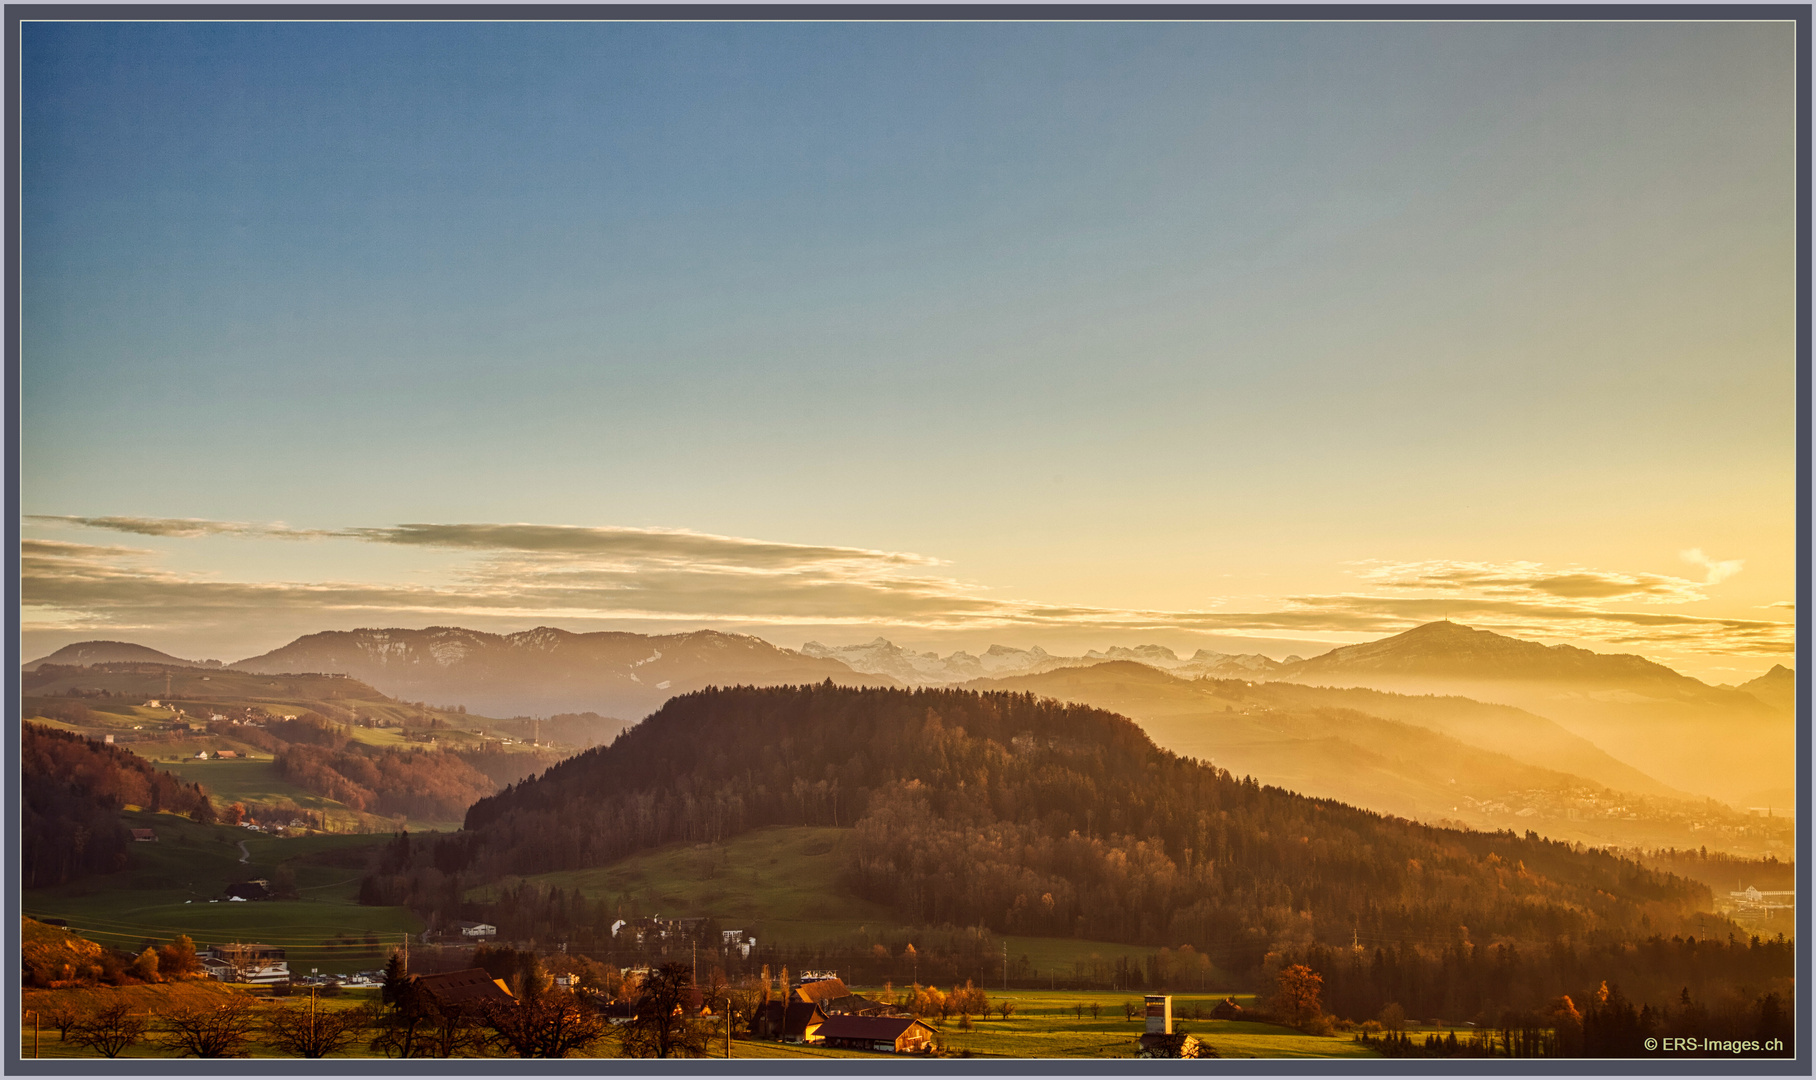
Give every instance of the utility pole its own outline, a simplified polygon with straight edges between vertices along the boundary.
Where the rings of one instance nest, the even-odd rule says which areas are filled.
[[[1003,943],[1003,988],[1005,992],[1008,988],[1007,983],[1008,957],[1006,939]]]
[[[723,999],[725,1007],[724,1018],[726,1032],[725,1037],[725,1055],[726,1059],[731,1059],[731,1031],[733,1020],[728,993]]]

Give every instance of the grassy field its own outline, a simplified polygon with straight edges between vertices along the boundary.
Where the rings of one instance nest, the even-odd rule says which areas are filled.
[[[1007,994],[1018,1006],[1010,1020],[973,1020],[971,1030],[962,1030],[956,1017],[934,1025],[949,1056],[1040,1058],[1132,1058],[1143,1022],[1124,1020],[1121,1008],[1127,994],[1044,993],[1036,991]],[[1188,1031],[1225,1058],[1268,1057],[1375,1057],[1346,1035],[1320,1037],[1273,1025],[1235,1021],[1175,1021],[1175,1031]],[[87,1007],[124,999],[136,1010],[156,1011],[175,996],[197,1001],[237,992],[208,981],[170,985],[88,990],[26,990],[24,1009],[47,1008],[66,1002]],[[885,1058],[876,1054],[811,1046],[796,1046],[734,1038],[730,1047],[733,1058]],[[40,1057],[91,1056],[73,1045],[60,1043],[54,1030],[39,1031]],[[318,1008],[351,1008],[371,1001],[377,991],[366,990],[318,1000]],[[170,1057],[170,1052],[148,1043],[135,1047],[130,1057]],[[1214,1000],[1175,998],[1175,1014],[1197,1002],[1208,1010]],[[616,1057],[617,1044],[609,1039],[598,1046],[592,1057]],[[271,1045],[255,1041],[253,1056],[276,1056]],[[722,1056],[725,1042],[716,1037],[709,1042],[709,1057]],[[29,1016],[23,1028],[22,1051],[32,1054]],[[363,1045],[342,1056],[371,1056]],[[1102,1015],[1094,1020],[1087,1009],[1094,1002]],[[1080,1004],[1088,1006],[1081,1019],[1073,1008]],[[305,1000],[293,995],[290,1004]]]
[[[267,991],[233,987],[206,979],[190,979],[177,983],[89,989],[26,989],[22,999],[21,1051],[24,1057],[33,1057],[32,1010],[51,1010],[60,1005],[71,1005],[83,1010],[96,1009],[125,1001],[135,1013],[154,1016],[158,1011],[175,1006],[207,1006],[235,998],[252,997],[260,1009],[304,1005],[310,1000],[306,992],[279,999]],[[40,1023],[37,1038],[38,1058],[93,1058],[99,1055],[78,1045],[61,1041],[57,1030]],[[334,997],[317,997],[316,1008],[333,1011],[355,1008],[377,1001],[377,989],[342,992]],[[173,1058],[179,1055],[150,1036],[121,1055],[132,1058]],[[251,1057],[289,1057],[258,1033],[247,1046]],[[362,1041],[349,1052],[335,1056],[373,1057]]]
[[[602,867],[553,872],[522,879],[564,889],[578,889],[590,899],[627,903],[641,914],[669,917],[714,917],[724,927],[753,933],[760,942],[787,945],[823,945],[844,936],[887,933],[900,929],[899,918],[885,906],[849,895],[839,880],[850,828],[778,827],[755,830],[718,845],[670,845]],[[1076,977],[1081,964],[1087,973],[1124,957],[1133,965],[1143,962],[1152,948],[1078,939],[1011,936],[1003,939],[1015,959],[1026,958],[1037,977],[1065,981]],[[468,893],[469,900],[489,900],[497,894],[498,885],[478,887]]]
[[[938,1026],[948,1053],[969,1052],[975,1056],[1131,1058],[1146,1021],[1124,1019],[1124,1003],[1140,1002],[1140,995],[1111,992],[1058,991],[1054,992],[1013,990],[989,995],[993,1007],[1006,999],[1017,1006],[1009,1020],[972,1018],[970,1031],[962,1030],[956,1016]],[[1194,1007],[1205,1015],[1226,996],[1248,1001],[1249,994],[1216,993],[1207,995],[1174,995],[1174,1031],[1191,1033],[1224,1057],[1376,1057],[1346,1035],[1322,1037],[1271,1024],[1184,1018]],[[1098,1017],[1091,1014],[1093,1004],[1098,1007]]]
[[[568,889],[579,888],[588,898],[627,902],[640,911],[670,917],[713,916],[726,928],[743,929],[765,942],[816,944],[832,937],[893,924],[894,918],[885,907],[845,895],[837,881],[842,864],[841,847],[851,830],[827,828],[771,828],[750,832],[721,845],[670,845],[603,867],[543,874],[528,880]],[[489,899],[496,887],[481,887],[468,895],[474,899]]]
[[[189,934],[199,946],[235,941],[258,941],[288,949],[292,969],[342,972],[380,966],[389,944],[422,929],[422,921],[400,907],[370,907],[356,904],[357,883],[369,849],[390,839],[382,835],[333,835],[281,838],[223,826],[202,826],[175,815],[128,811],[123,816],[128,826],[155,829],[160,841],[131,845],[129,870],[56,889],[23,890],[23,911],[30,916],[64,918],[85,936],[113,947],[137,951],[145,941],[167,942],[180,933]],[[294,874],[301,900],[209,903],[231,882],[273,877],[281,864]]]

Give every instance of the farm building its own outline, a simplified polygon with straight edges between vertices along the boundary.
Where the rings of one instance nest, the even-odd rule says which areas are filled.
[[[900,1054],[931,1052],[934,1032],[927,1024],[911,1017],[896,1017],[840,1015],[830,1017],[816,1030],[818,1040],[828,1047]]]
[[[479,1011],[489,1004],[510,1003],[514,999],[502,980],[495,979],[482,968],[475,967],[446,973],[411,976],[408,982],[411,988],[426,995],[440,1010]]]
[[[817,1041],[819,1028],[827,1021],[825,1014],[812,1002],[794,1001],[786,1002],[772,1001],[758,1008],[752,1019],[751,1032],[753,1038],[787,1042],[804,1043]]]
[[[228,898],[250,901],[255,900],[272,900],[272,894],[269,888],[269,881],[262,879],[256,879],[250,881],[234,883],[229,885],[223,894]]]
[[[131,830],[132,838],[134,842],[158,842],[158,837],[155,831],[151,829],[136,828]]]
[[[490,938],[496,936],[497,930],[495,925],[477,922],[461,921],[456,924],[461,936],[468,938]]]

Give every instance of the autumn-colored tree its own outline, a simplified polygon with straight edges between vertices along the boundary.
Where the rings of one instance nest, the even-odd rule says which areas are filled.
[[[170,944],[160,947],[158,955],[159,961],[158,971],[166,978],[181,978],[195,973],[199,968],[199,960],[193,940],[187,934],[179,934]]]
[[[1275,993],[1272,1000],[1273,1010],[1285,1022],[1292,1025],[1307,1024],[1323,1014],[1321,995],[1323,977],[1303,964],[1295,964],[1282,968],[1278,973]]]
[[[147,983],[155,983],[161,981],[159,974],[160,962],[159,951],[154,947],[148,946],[134,959],[128,971],[135,977]]]
[[[236,801],[228,806],[222,816],[222,823],[231,826],[238,826],[245,820],[246,808],[244,804]]]

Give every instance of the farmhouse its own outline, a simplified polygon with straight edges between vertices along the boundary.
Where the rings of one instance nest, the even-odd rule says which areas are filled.
[[[511,1002],[514,998],[502,980],[495,979],[483,968],[474,967],[445,973],[411,976],[407,984],[414,990],[423,994],[439,1009],[445,1013],[452,1011],[479,1011],[489,1004],[502,1004]]]
[[[130,831],[134,842],[157,842],[158,838],[154,830],[150,829],[135,828]]]
[[[467,921],[457,922],[457,928],[462,936],[468,938],[490,938],[496,936],[497,930],[496,925]]]
[[[257,879],[249,881],[234,883],[227,887],[224,894],[228,899],[250,900],[268,900],[272,899],[268,881],[264,879]]]
[[[791,994],[791,1000],[806,1002],[817,1004],[839,998],[850,996],[850,992],[844,983],[835,975],[819,975],[815,973],[805,973],[800,984],[795,987]]]
[[[924,1022],[910,1017],[896,1017],[840,1015],[829,1017],[817,1030],[818,1039],[828,1047],[900,1054],[931,1052],[934,1032]]]

